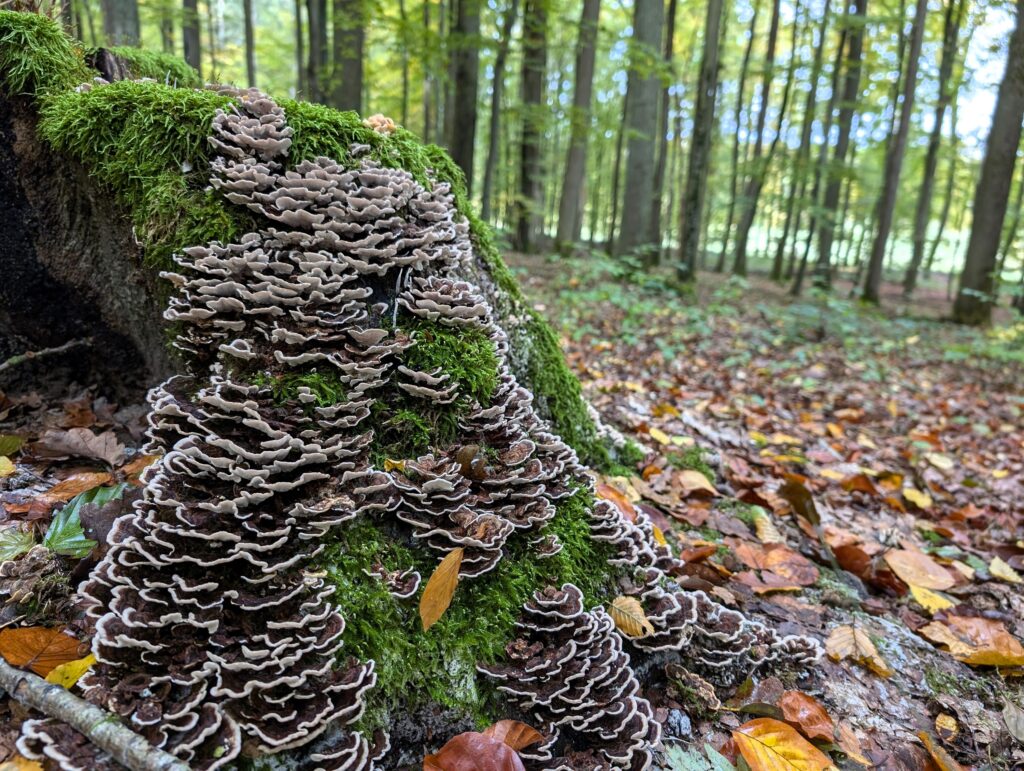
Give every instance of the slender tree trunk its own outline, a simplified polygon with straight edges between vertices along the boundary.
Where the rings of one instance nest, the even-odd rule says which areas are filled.
[[[306,81],[309,101],[324,102],[326,94],[325,69],[323,65],[326,54],[326,0],[307,0],[307,27],[309,39]]]
[[[990,323],[995,281],[996,259],[1024,118],[1024,0],[1018,0],[1016,25],[1010,40],[1006,69],[1000,86],[980,177],[975,193],[971,231],[952,316],[958,322],[968,324]]]
[[[835,218],[840,199],[841,185],[854,117],[860,101],[860,83],[867,0],[854,0],[854,13],[848,37],[849,46],[839,114],[839,133],[831,166],[828,170],[827,181],[819,227],[819,251],[815,271],[815,283],[823,287],[829,287],[831,279],[831,254],[834,236]]]
[[[546,133],[542,161],[543,169],[555,169],[560,165],[564,156],[562,149],[565,131],[564,124],[568,122],[558,112],[568,85],[567,79],[563,75],[566,67],[567,49],[560,47],[556,52],[554,71],[547,76],[555,85],[553,92],[546,95],[552,108],[552,121]],[[560,197],[562,175],[548,172],[545,176],[545,194],[544,233],[557,229],[557,213]]]
[[[518,12],[518,0],[510,0],[502,21],[501,33],[496,54],[493,72],[488,137],[488,146],[481,197],[481,217],[488,222],[492,222],[492,203],[495,174],[499,159],[500,147],[502,104],[506,65],[509,52],[512,34]]]
[[[108,45],[119,46],[134,46],[140,44],[140,32],[139,9],[137,0],[101,0],[105,36]]]
[[[1024,206],[1024,174],[1022,174],[1021,179],[1017,186],[1010,221],[1005,234],[999,254],[998,264],[995,274],[994,302],[998,302],[999,294],[1008,256],[1015,242]]]
[[[195,68],[197,72],[202,73],[201,56],[200,27],[198,9],[198,0],[183,0],[183,16],[182,29],[184,52],[184,57],[187,63]]]
[[[628,103],[626,115],[627,135],[627,159],[625,185],[625,198],[629,205],[624,206],[620,234],[614,247],[617,254],[640,253],[646,257],[651,249],[657,248],[649,240],[652,213],[655,203],[654,175],[656,140],[659,106],[660,80],[656,66],[651,66],[660,59],[664,16],[664,0],[635,0],[629,71],[627,81]]]
[[[362,99],[364,84],[364,56],[366,15],[364,7],[365,0],[332,0],[333,18],[333,67],[331,95],[332,107],[342,110],[362,111]]]
[[[712,128],[714,120],[718,81],[719,38],[723,7],[723,0],[708,0],[703,49],[694,116],[694,126],[691,142],[686,182],[681,206],[680,225],[680,256],[677,269],[679,280],[690,281],[696,277],[706,186],[707,171],[709,165]]]
[[[515,246],[519,251],[529,253],[535,249],[543,210],[543,192],[541,162],[541,140],[543,132],[544,84],[547,55],[547,19],[546,0],[527,0],[524,8],[521,98],[523,113],[519,170],[519,197],[516,204]]]
[[[736,203],[739,193],[739,175],[743,109],[746,84],[757,28],[757,24],[761,6],[761,0],[754,0],[753,9],[748,35],[740,70],[734,115],[735,131],[731,160],[731,175],[725,228],[722,240],[722,246],[715,268],[715,272],[724,272],[734,220]]]
[[[294,0],[295,27],[294,25],[295,37],[296,85],[297,94],[306,95],[307,90],[306,75],[305,40],[305,34],[302,21],[302,12],[303,4],[302,0]]]
[[[160,12],[160,28],[161,46],[164,53],[175,54],[176,50],[175,43],[175,26],[171,8],[167,6],[163,6]],[[79,13],[78,26],[80,31],[78,35],[85,35],[82,31],[81,19]],[[80,2],[75,5],[79,10],[84,3]]]
[[[879,303],[885,254],[892,227],[899,182],[909,131],[914,102],[918,66],[923,39],[927,10],[927,0],[917,0],[909,45],[909,53],[903,87],[903,100],[900,109],[899,126],[887,149],[883,187],[876,209],[877,229],[868,265],[862,297],[865,302]]]
[[[733,273],[745,277],[748,271],[748,242],[762,188],[771,162],[771,158],[777,146],[780,132],[791,89],[794,68],[790,66],[779,119],[779,126],[767,156],[762,157],[763,151],[764,135],[769,107],[777,41],[781,4],[780,0],[774,0],[760,96],[760,105],[751,171],[744,191],[737,231]],[[795,63],[795,53],[799,23],[794,17],[793,26],[793,52],[791,61]],[[794,16],[800,14],[798,4]]]
[[[456,0],[457,6],[455,27],[449,38],[449,49],[453,58],[454,83],[453,88],[453,116],[449,138],[449,148],[452,158],[464,172],[468,192],[472,191],[474,167],[477,114],[480,37],[480,0]]]
[[[207,29],[208,51],[210,59],[210,70],[211,78],[215,83],[219,78],[217,54],[218,50],[215,26],[213,12],[213,5],[209,0],[206,4],[206,15]]]
[[[660,114],[658,140],[658,154],[655,168],[654,187],[654,199],[648,241],[659,246],[658,251],[652,251],[652,257],[659,262],[664,241],[662,230],[662,200],[665,184],[670,146],[668,136],[668,126],[670,110],[670,86],[675,80],[673,61],[673,52],[678,0],[669,0],[668,12],[664,40],[664,66],[667,76],[660,95]],[[671,213],[671,205],[667,210]]]
[[[622,118],[619,123],[619,128],[616,140],[612,175],[610,220],[607,230],[607,250],[611,251],[615,242],[615,237],[618,220],[620,197],[620,185],[623,150],[627,131],[626,120],[630,95],[628,89],[623,99]]]
[[[243,0],[244,37],[246,70],[247,81],[249,87],[256,87],[256,68],[254,40],[253,0]]]
[[[600,0],[584,0],[580,23],[576,55],[574,94],[570,117],[571,132],[560,199],[556,241],[560,248],[570,247],[579,241],[582,228],[587,148],[591,123],[591,105],[596,53]]]
[[[410,50],[412,46],[409,31],[410,31],[408,15],[405,0],[398,0],[401,29],[401,37],[402,87],[401,97],[400,116],[401,125],[407,127],[408,123],[409,102],[410,96]]]
[[[949,165],[943,197],[943,203],[936,233],[930,247],[928,257],[924,265],[924,277],[930,279],[939,246],[941,245],[951,209],[953,199],[959,159],[959,143],[956,129],[958,109],[958,101],[955,94],[951,105],[950,156]]]

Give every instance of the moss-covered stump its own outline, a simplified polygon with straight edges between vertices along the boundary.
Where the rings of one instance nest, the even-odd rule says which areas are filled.
[[[80,681],[85,695],[157,745],[202,770],[241,764],[308,769],[396,767],[415,763],[456,733],[511,716],[536,726],[544,740],[521,753],[528,768],[647,768],[659,749],[662,730],[647,690],[665,662],[680,662],[713,682],[730,683],[769,665],[807,667],[822,651],[812,639],[785,637],[674,582],[681,566],[641,512],[631,522],[610,502],[596,500],[588,465],[609,468],[623,453],[601,439],[549,327],[526,307],[483,226],[468,208],[461,179],[447,155],[389,122],[226,87],[180,88],[158,79],[85,83],[81,52],[45,19],[0,11],[0,70],[6,99],[39,116],[37,144],[56,168],[73,163],[83,176],[78,195],[109,195],[139,242],[136,271],[163,271],[169,339],[184,372],[151,390],[147,452],[162,458],[145,473],[143,497],[111,530],[109,551],[79,590],[98,664]],[[108,767],[111,761],[68,727],[44,719],[27,721],[19,746],[28,756],[52,759],[65,769]],[[451,606],[425,631],[417,608],[424,584],[442,559],[456,559],[459,580]],[[615,599],[642,607],[648,622],[637,638],[623,635],[605,610]],[[53,270],[53,281],[74,287],[67,273]]]

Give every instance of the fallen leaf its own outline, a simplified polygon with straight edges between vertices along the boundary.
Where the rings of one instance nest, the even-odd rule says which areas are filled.
[[[1002,713],[1003,718],[1009,732],[1020,744],[1024,745],[1024,710],[1019,707],[1007,698]]]
[[[635,522],[637,514],[636,509],[633,504],[622,491],[611,485],[603,482],[597,484],[596,489],[597,496],[611,502],[618,508],[625,518],[631,522]]]
[[[941,740],[946,743],[952,743],[959,732],[959,726],[955,718],[951,715],[947,713],[940,713],[935,720],[935,727],[936,733]]]
[[[954,607],[955,603],[946,597],[930,589],[913,584],[909,584],[910,591],[912,596],[916,602],[932,614],[942,610]]]
[[[620,596],[614,599],[608,609],[609,614],[612,618],[617,628],[628,637],[638,638],[655,633],[654,627],[648,619],[638,599],[634,597]]]
[[[795,725],[809,739],[822,739],[829,742],[834,741],[834,725],[826,710],[814,697],[796,690],[789,690],[784,692],[778,703],[784,718],[788,722]]]
[[[803,483],[795,479],[791,479],[779,488],[778,494],[787,501],[797,516],[815,526],[820,525],[820,515],[817,510],[813,495]]]
[[[78,659],[83,643],[55,628],[33,627],[9,628],[0,631],[0,654],[10,665],[23,669],[27,668],[43,677],[62,664]]]
[[[41,763],[27,758],[18,754],[8,760],[0,764],[0,771],[43,771],[44,767]]]
[[[920,509],[925,510],[929,509],[933,505],[933,501],[930,495],[915,488],[909,487],[902,491],[903,497]]]
[[[930,734],[925,731],[920,731],[916,734],[919,737],[940,771],[965,771],[963,767],[954,759],[949,755],[947,751],[937,744]]]
[[[516,720],[500,720],[484,730],[483,734],[502,742],[514,750],[518,751],[543,740],[543,735],[532,727]]]
[[[61,686],[66,689],[73,687],[78,681],[96,662],[96,655],[90,654],[83,658],[67,662],[56,667],[45,676],[47,681]]]
[[[9,476],[15,472],[15,466],[9,457],[0,455],[0,479]]]
[[[935,452],[927,452],[924,457],[930,464],[941,471],[946,472],[951,471],[955,466],[953,459],[946,455]]]
[[[710,481],[702,472],[691,469],[685,469],[676,472],[673,477],[674,484],[679,487],[684,497],[689,495],[706,494],[713,496],[719,496],[718,492]]]
[[[803,586],[809,586],[815,583],[819,577],[819,570],[807,558],[783,544],[771,544],[765,548],[765,562],[767,569],[795,584]]]
[[[438,621],[450,605],[459,581],[459,574],[464,553],[464,547],[457,547],[447,555],[438,565],[430,577],[424,589],[419,606],[419,611],[424,632],[428,630],[432,625]]]
[[[996,555],[992,560],[989,566],[989,572],[992,576],[1008,582],[1017,584],[1024,583],[1024,579],[1007,563]]]
[[[931,641],[947,646],[949,652],[959,661],[976,666],[1024,666],[1024,646],[1008,632],[1001,622],[985,618],[973,617],[949,616],[944,623],[934,621],[916,630]]]
[[[764,544],[773,543],[781,543],[785,540],[774,523],[773,519],[769,514],[759,507],[757,507],[754,512],[753,520],[756,534],[759,540]]]
[[[15,558],[31,549],[34,544],[34,537],[31,530],[25,530],[19,525],[12,525],[0,529],[0,562]]]
[[[853,729],[847,721],[843,721],[838,724],[837,730],[838,738],[836,742],[849,759],[864,767],[873,767],[875,764],[863,754],[860,741]]]
[[[140,455],[117,470],[121,478],[125,479],[134,485],[140,486],[144,483],[140,481],[139,477],[144,470],[160,459],[161,455]],[[388,471],[387,465],[388,461],[385,461],[385,470]]]
[[[60,458],[74,457],[101,460],[111,467],[118,467],[124,463],[125,447],[119,443],[115,434],[111,430],[98,435],[87,428],[73,428],[66,431],[54,430],[47,431],[40,440],[35,443],[32,448],[35,453],[43,457]]]
[[[424,771],[524,771],[524,766],[517,752],[503,742],[482,733],[466,732],[456,736],[450,740],[435,754],[428,755],[424,758],[423,767]]]
[[[925,553],[903,549],[888,550],[884,555],[885,561],[897,576],[907,584],[937,590],[943,590],[948,589],[955,585],[955,580],[952,575]]]
[[[732,737],[741,755],[753,771],[823,771],[833,765],[828,757],[800,735],[792,726],[772,718],[757,718],[732,731]]]
[[[671,443],[671,438],[663,431],[655,427],[649,428],[648,434],[654,439],[662,445],[666,445]]]
[[[25,440],[20,436],[9,434],[0,434],[0,456],[12,456],[20,450],[23,445]]]
[[[830,658],[836,661],[849,658],[866,666],[881,677],[890,677],[893,672],[866,633],[853,625],[844,625],[836,628],[831,632],[825,644],[826,650]]]

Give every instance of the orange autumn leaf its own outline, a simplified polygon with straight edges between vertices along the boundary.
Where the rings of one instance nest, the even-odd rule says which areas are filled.
[[[498,721],[483,731],[484,735],[502,742],[514,750],[518,751],[543,740],[543,735],[532,727],[519,721],[506,719]]]
[[[830,742],[834,741],[834,724],[824,707],[813,697],[800,691],[790,690],[784,692],[778,703],[785,720],[799,729],[809,739],[822,739]]]
[[[58,666],[79,659],[83,645],[82,641],[63,633],[59,628],[27,627],[25,628],[8,628],[0,631],[0,654],[12,666],[24,669],[29,669],[44,678]]]
[[[907,584],[935,590],[945,590],[954,586],[955,580],[952,575],[928,555],[922,552],[900,549],[887,551],[884,555],[885,561],[897,576]]]
[[[940,771],[965,771],[964,767],[951,757],[947,751],[939,745],[929,733],[925,731],[920,731],[916,734],[921,740],[927,750]]]
[[[430,577],[426,585],[421,598],[419,609],[423,630],[427,631],[433,624],[437,622],[449,607],[459,581],[459,574],[464,553],[464,547],[457,547],[441,561]]]
[[[823,771],[832,766],[832,761],[788,724],[772,718],[758,718],[742,725],[731,733],[741,755],[753,771]]]
[[[878,652],[874,644],[865,632],[855,626],[843,625],[834,629],[829,636],[825,644],[827,654],[835,661],[839,661],[845,658],[849,658],[868,667],[877,674],[883,677],[889,677],[894,673]]]
[[[819,577],[819,571],[807,558],[783,544],[770,544],[765,549],[765,561],[768,569],[789,581],[798,585],[809,586],[815,583]]]
[[[524,766],[517,752],[502,741],[482,733],[466,732],[456,736],[450,740],[435,754],[427,755],[423,762],[423,771],[524,771]]]
[[[139,477],[144,470],[160,459],[160,455],[140,455],[125,465],[118,469],[118,473],[128,480],[134,485],[141,487],[142,483]]]
[[[678,487],[683,497],[687,497],[693,495],[703,495],[718,496],[719,494],[715,487],[707,477],[699,471],[691,469],[684,469],[675,473],[673,477],[673,481],[676,487]]]
[[[57,504],[66,502],[78,495],[108,483],[113,479],[108,472],[93,472],[89,471],[72,474],[32,500],[24,503],[5,505],[9,513],[23,513],[29,511],[32,506],[41,506],[47,509]]]
[[[618,508],[625,518],[632,522],[636,520],[637,513],[635,508],[624,493],[613,486],[606,483],[599,483],[596,487],[596,492],[599,497],[610,501]]]
[[[946,645],[949,653],[962,662],[977,666],[1024,666],[1024,646],[1008,632],[1001,622],[985,618],[949,616],[944,623],[934,621],[920,628],[918,632],[933,642]]]

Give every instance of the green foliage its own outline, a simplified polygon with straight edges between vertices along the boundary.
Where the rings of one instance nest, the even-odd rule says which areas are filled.
[[[288,403],[298,403],[299,388],[306,388],[316,397],[312,405],[319,406],[328,406],[338,403],[345,397],[347,389],[340,379],[338,373],[332,370],[322,373],[314,369],[307,372],[288,372],[280,374],[272,374],[265,372],[258,373],[250,380],[254,385],[269,386],[274,400],[279,406]]]
[[[581,491],[561,504],[545,532],[557,534],[564,546],[561,553],[546,560],[537,560],[524,534],[515,534],[508,543],[505,556],[494,570],[478,578],[461,581],[450,608],[428,632],[422,631],[416,598],[400,602],[391,596],[379,580],[365,574],[377,561],[390,570],[416,568],[426,580],[437,565],[437,555],[409,543],[384,524],[362,519],[343,529],[317,560],[337,589],[335,600],[346,621],[345,642],[341,655],[375,660],[379,683],[369,694],[363,728],[383,726],[395,711],[413,711],[417,706],[435,703],[474,717],[482,726],[505,715],[489,683],[477,680],[475,665],[498,659],[514,636],[514,624],[530,594],[549,583],[573,582],[583,590],[589,607],[611,599],[615,575],[608,570],[609,548],[590,539],[588,519],[589,494]]]
[[[150,78],[162,83],[183,88],[201,88],[204,83],[196,70],[179,57],[172,54],[129,46],[118,46],[107,49],[126,63],[134,78]]]
[[[678,745],[671,745],[666,748],[665,757],[669,771],[735,771],[735,766],[709,744],[705,744],[703,754],[697,749],[691,749],[687,750]]]
[[[55,553],[80,559],[86,557],[97,545],[96,541],[85,538],[80,516],[81,508],[87,504],[95,504],[100,506],[121,497],[127,485],[118,484],[112,486],[95,488],[80,494],[74,498],[63,508],[55,514],[43,539],[43,545]]]
[[[90,73],[84,64],[81,50],[63,31],[57,22],[40,14],[0,10],[0,89],[9,94],[35,93],[42,94],[70,89],[90,79]]]
[[[678,469],[686,469],[699,471],[711,481],[714,482],[716,478],[715,472],[705,459],[705,450],[697,445],[683,450],[669,450],[665,457],[669,464]]]
[[[459,383],[461,392],[470,396],[482,404],[488,404],[498,383],[498,361],[494,344],[485,333],[478,329],[453,329],[439,324],[416,322],[405,329],[413,334],[415,344],[403,354],[406,366],[419,371],[430,373],[440,370]]]
[[[30,550],[34,544],[34,536],[32,531],[23,529],[20,525],[14,524],[0,529],[0,562],[13,559]]]

